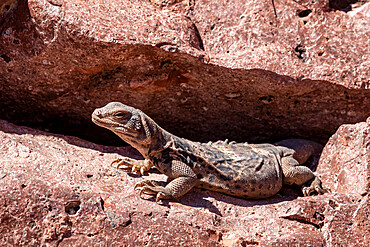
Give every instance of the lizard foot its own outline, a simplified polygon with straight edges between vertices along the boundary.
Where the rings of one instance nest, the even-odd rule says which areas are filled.
[[[142,194],[156,195],[156,200],[157,204],[161,199],[169,199],[169,196],[165,187],[162,186],[158,183],[154,181],[146,180],[144,180],[139,182],[135,185],[134,189],[140,188],[140,197],[142,197]]]
[[[137,173],[139,170],[141,175],[144,175],[145,172],[149,170],[152,166],[151,162],[147,160],[137,160],[126,157],[122,158],[120,158],[113,161],[111,165],[115,167],[116,168],[120,168],[124,167],[131,168],[131,170],[133,173]]]
[[[309,186],[304,186],[302,187],[302,191],[304,196],[310,196],[313,192],[317,192],[319,194],[323,194],[329,191],[329,190],[322,187],[322,183],[320,179],[317,177],[316,177],[310,182]]]

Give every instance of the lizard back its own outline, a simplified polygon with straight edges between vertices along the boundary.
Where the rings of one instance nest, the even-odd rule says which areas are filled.
[[[228,142],[201,143],[193,142],[180,138],[175,138],[171,145],[153,157],[153,164],[166,175],[166,171],[161,170],[161,162],[168,163],[172,160],[179,160],[191,167],[197,176],[199,181],[196,186],[198,187],[246,198],[263,198],[274,195],[281,189],[282,183],[282,175],[281,168],[278,157],[282,155],[280,150],[273,145],[269,144],[226,143]]]

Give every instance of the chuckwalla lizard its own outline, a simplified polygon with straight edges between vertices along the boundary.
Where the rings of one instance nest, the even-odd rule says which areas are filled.
[[[293,139],[285,140],[275,144],[255,144],[228,142],[199,143],[175,136],[160,127],[149,117],[140,110],[117,102],[112,102],[103,107],[96,109],[92,115],[92,121],[96,124],[112,131],[122,139],[140,152],[146,160],[137,160],[125,157],[112,162],[118,167],[126,166],[143,174],[153,166],[168,177],[168,184],[164,187],[153,181],[145,180],[136,184],[135,188],[141,188],[140,195],[144,193],[156,196],[156,201],[163,199],[173,199],[178,198],[191,190],[194,186],[223,193],[233,196],[252,199],[268,198],[278,193],[284,184],[295,184],[301,187],[305,197],[316,191],[319,195],[325,192],[319,178],[307,167],[302,165],[314,152],[320,152],[323,147],[319,144],[311,141],[300,139]]]

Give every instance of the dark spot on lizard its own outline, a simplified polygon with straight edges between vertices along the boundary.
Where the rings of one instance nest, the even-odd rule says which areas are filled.
[[[246,189],[244,189],[243,192],[246,193],[249,191]]]
[[[239,185],[235,185],[236,190],[237,189],[241,189],[241,186]]]
[[[255,167],[256,172],[259,171],[260,171],[264,164],[264,159],[262,159],[262,160],[256,168]]]
[[[208,166],[207,167],[208,170],[213,171],[214,169],[214,167],[210,165]]]
[[[254,186],[251,190],[253,193],[255,190]]]
[[[197,174],[197,178],[200,179],[204,178],[203,177],[203,175],[201,174]]]
[[[233,179],[232,176],[228,175],[228,176],[222,174],[221,173],[220,178],[225,181],[229,181]]]
[[[190,155],[190,159],[194,162],[198,161],[197,160],[197,157],[195,155],[191,154]]]
[[[243,184],[247,184],[247,180],[248,181],[246,178],[242,178],[238,181],[239,180],[235,180],[235,183],[239,183],[239,182]]]
[[[263,186],[263,184],[259,184],[259,188],[260,190]]]

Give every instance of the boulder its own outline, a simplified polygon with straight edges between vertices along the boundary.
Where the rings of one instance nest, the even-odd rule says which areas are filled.
[[[340,126],[336,133],[331,137],[322,152],[317,171],[325,183],[331,188],[332,192],[341,193],[353,193],[362,195],[366,195],[369,193],[370,185],[370,116],[367,121],[352,125],[348,124]]]
[[[246,200],[199,189],[194,189],[178,200],[157,204],[152,197],[146,196],[142,199],[134,189],[134,184],[144,178],[165,182],[165,176],[154,171],[143,177],[123,170],[118,170],[109,164],[121,155],[133,158],[140,158],[137,152],[129,147],[109,147],[96,144],[74,137],[48,133],[26,127],[19,127],[0,119],[0,246],[125,246],[129,245],[142,246],[146,245],[159,246],[251,246],[255,245],[268,246],[365,246],[370,240],[370,207],[368,190],[369,166],[369,122],[342,126],[325,147],[317,172],[331,192],[323,195],[302,197],[296,188],[285,188],[272,198],[261,200]],[[341,175],[337,171],[351,171],[352,178]],[[357,152],[347,157],[351,149]],[[358,190],[353,183],[359,183]]]
[[[122,142],[109,131],[101,131],[90,122],[90,115],[93,110],[112,101],[118,101],[141,109],[167,130],[177,135],[197,141],[204,141],[224,139],[254,142],[271,142],[293,137],[303,137],[325,143],[341,124],[362,122],[369,116],[370,94],[369,71],[368,67],[369,51],[367,44],[369,39],[368,16],[370,4],[359,1],[357,5],[347,12],[338,10],[353,5],[339,6],[328,0],[310,1],[207,1],[133,1],[121,0],[113,1],[47,0],[9,0],[0,2],[0,118],[18,124],[62,134],[74,135],[93,142],[119,146]]]

